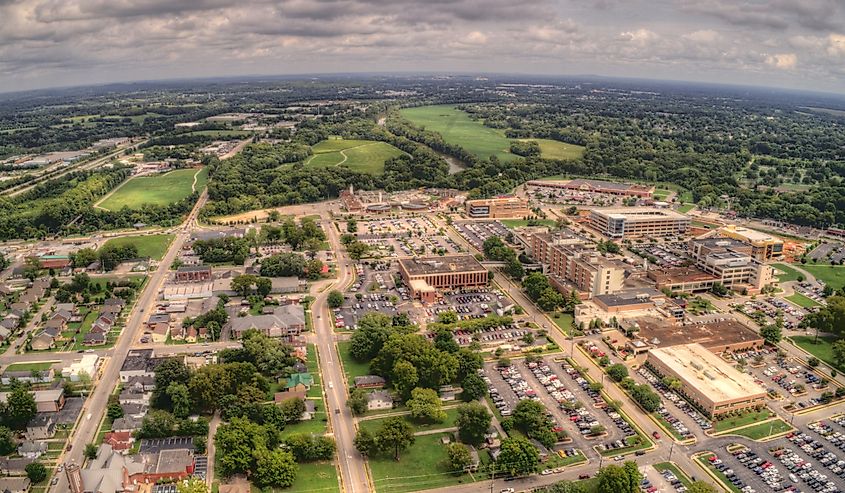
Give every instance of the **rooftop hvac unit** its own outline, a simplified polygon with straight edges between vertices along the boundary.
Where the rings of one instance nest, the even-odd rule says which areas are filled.
[[[703,373],[705,377],[706,377],[711,380],[715,380],[717,378],[713,376],[706,370]]]
[[[696,369],[700,371],[703,370],[703,366],[697,362],[693,361],[691,361],[690,364]]]

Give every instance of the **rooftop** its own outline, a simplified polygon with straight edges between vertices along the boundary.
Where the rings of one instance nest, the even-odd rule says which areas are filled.
[[[686,216],[670,209],[643,207],[625,207],[623,208],[611,208],[593,209],[592,212],[597,214],[606,216],[617,219],[625,219],[629,221],[639,221],[659,219],[674,219],[678,220],[685,219],[690,219]]]
[[[573,179],[566,184],[566,188],[592,188],[623,191],[633,190],[640,191],[644,191],[653,190],[654,187],[641,185],[637,184],[621,183],[600,180],[584,179]]]
[[[401,259],[399,261],[401,265],[410,275],[445,274],[457,272],[468,272],[487,271],[474,256],[468,255],[451,256],[420,257]]]
[[[718,278],[699,269],[694,267],[679,267],[675,268],[669,268],[658,270],[649,270],[648,276],[659,284],[671,284],[691,282],[716,281]]]
[[[765,390],[758,386],[751,377],[738,371],[726,362],[699,344],[687,344],[655,349],[650,352],[650,357],[655,357],[664,364],[689,385],[694,387],[715,402],[737,399],[761,394],[765,394]]]
[[[639,304],[649,302],[656,298],[664,298],[665,296],[662,292],[651,288],[641,288],[622,291],[612,294],[597,295],[592,298],[600,301],[607,306],[622,306],[634,304]]]
[[[712,350],[718,350],[737,344],[752,344],[761,342],[763,338],[736,320],[723,315],[708,322],[679,324],[669,323],[659,319],[646,317],[637,319],[635,322],[640,328],[638,335],[643,339],[653,343],[659,347],[673,346],[681,344],[697,343]]]
[[[778,242],[780,239],[770,234],[747,228],[730,224],[724,227],[719,230],[719,233],[733,235],[744,238],[751,242]]]

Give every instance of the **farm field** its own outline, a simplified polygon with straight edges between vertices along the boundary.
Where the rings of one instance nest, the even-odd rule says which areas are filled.
[[[830,286],[837,291],[845,285],[845,266],[816,265],[806,264],[800,267],[813,275],[817,280],[821,281]]]
[[[364,140],[348,140],[337,138],[332,138],[318,143],[312,147],[313,156],[305,161],[306,165],[321,167],[343,166],[355,171],[377,175],[384,172],[384,162],[388,159],[402,155],[402,151],[389,144],[383,142]]]
[[[580,158],[585,153],[585,147],[566,143],[557,140],[536,138],[531,138],[527,139],[517,139],[526,142],[533,141],[539,143],[542,158],[561,160],[570,160]]]
[[[122,246],[129,244],[134,244],[137,248],[140,257],[148,257],[157,260],[161,260],[174,237],[172,234],[157,234],[153,235],[148,235],[128,236],[110,239],[103,245]]]
[[[118,187],[97,206],[109,210],[119,210],[125,207],[136,209],[146,204],[157,205],[167,205],[188,197],[193,192],[195,174],[196,176],[196,190],[201,190],[206,184],[208,172],[207,167],[200,170],[192,169],[183,169],[171,171],[162,175],[133,177]]]
[[[482,159],[486,159],[494,155],[501,161],[519,160],[519,156],[509,153],[510,142],[504,135],[502,131],[486,127],[479,121],[472,120],[469,114],[450,105],[434,105],[414,108],[408,108],[401,110],[402,116],[414,124],[439,133],[447,143],[458,145]]]

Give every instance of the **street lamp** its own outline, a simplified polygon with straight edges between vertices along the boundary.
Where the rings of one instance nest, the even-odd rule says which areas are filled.
[[[671,461],[671,457],[674,447],[674,441],[672,441],[670,446],[670,450],[667,461]]]

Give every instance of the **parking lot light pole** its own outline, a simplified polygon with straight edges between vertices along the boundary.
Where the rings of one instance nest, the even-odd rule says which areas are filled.
[[[674,440],[672,440],[670,445],[670,449],[667,461],[671,462],[671,457],[674,447]]]

